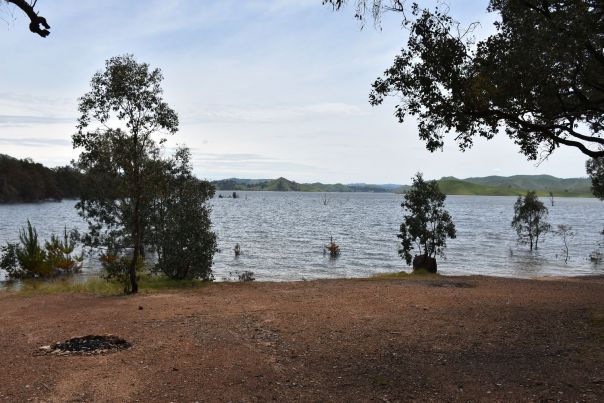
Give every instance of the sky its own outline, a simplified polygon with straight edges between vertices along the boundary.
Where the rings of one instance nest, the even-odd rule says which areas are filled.
[[[370,23],[362,27],[355,18],[352,5],[337,13],[317,0],[86,0],[38,0],[37,8],[52,27],[50,36],[44,39],[29,32],[27,17],[14,7],[2,5],[0,16],[0,153],[31,159],[49,166],[66,165],[79,154],[71,145],[71,136],[75,131],[78,99],[88,91],[90,79],[112,55],[133,54],[138,61],[162,69],[164,98],[180,117],[180,131],[168,141],[168,148],[182,143],[191,148],[196,176],[207,179],[242,178],[276,178],[282,176],[299,182],[348,183],[408,183],[415,172],[423,172],[426,178],[548,174],[560,177],[585,177],[585,156],[573,149],[560,149],[540,164],[525,159],[511,140],[502,135],[490,141],[478,141],[470,151],[460,152],[450,134],[443,151],[430,153],[418,138],[415,120],[409,119],[401,125],[393,115],[395,98],[375,108],[367,103],[371,84],[388,67],[407,41],[398,14],[387,14],[378,30]],[[475,33],[477,40],[493,32],[494,15],[486,13],[487,1],[450,1],[450,14],[462,23],[481,21]]]

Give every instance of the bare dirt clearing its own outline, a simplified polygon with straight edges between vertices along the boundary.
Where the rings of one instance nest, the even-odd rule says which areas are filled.
[[[604,400],[604,278],[577,279],[519,280],[482,277],[445,277],[434,279],[392,279],[336,280],[288,283],[216,283],[199,289],[126,297],[107,297],[65,294],[28,297],[0,294],[0,400],[87,401],[258,401],[273,400],[336,401],[482,400],[487,401],[600,401]],[[132,348],[105,355],[64,356],[36,355],[38,347],[86,334],[113,334],[132,342]]]

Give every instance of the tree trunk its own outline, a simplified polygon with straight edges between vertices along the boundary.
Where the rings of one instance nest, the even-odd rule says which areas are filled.
[[[422,270],[422,269],[427,271],[430,273],[437,273],[437,266],[436,259],[431,257],[427,254],[423,254],[421,255],[416,255],[413,260],[413,271]]]
[[[129,272],[130,277],[131,289],[131,294],[136,294],[138,291],[138,286],[137,282],[136,271],[138,260],[140,253],[140,197],[138,197],[135,203],[134,216],[134,225],[133,238],[134,245],[132,259]]]
[[[132,259],[129,272],[131,287],[131,294],[136,294],[138,291],[138,287],[136,275],[136,271],[138,260],[140,253],[140,243],[141,239],[140,220],[141,183],[138,146],[138,130],[133,130],[134,155],[133,156],[133,165],[135,176],[135,202],[133,218],[133,229],[132,234],[133,250]]]

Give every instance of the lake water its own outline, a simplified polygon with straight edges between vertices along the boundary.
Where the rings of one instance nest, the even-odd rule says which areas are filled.
[[[218,281],[235,272],[247,270],[254,272],[256,279],[277,281],[345,277],[362,277],[381,272],[409,270],[397,253],[398,243],[397,235],[402,218],[401,195],[380,193],[327,193],[327,206],[323,202],[323,194],[288,192],[238,192],[240,198],[214,198],[212,217],[221,252],[216,254],[213,270]],[[444,274],[474,274],[519,277],[604,274],[604,264],[594,265],[588,258],[590,252],[599,249],[602,236],[604,204],[597,199],[555,198],[555,206],[550,206],[549,199],[542,199],[549,209],[549,220],[553,228],[558,224],[571,224],[576,235],[569,241],[570,259],[566,264],[561,254],[562,240],[551,233],[546,236],[536,252],[529,253],[527,246],[516,244],[516,234],[510,226],[515,197],[463,196],[448,196],[446,204],[457,228],[457,239],[448,241],[446,260],[438,259],[439,271]],[[52,232],[60,233],[65,225],[85,230],[85,225],[74,210],[75,200],[57,203],[0,205],[0,244],[18,239],[18,230],[29,219],[37,228],[41,238],[47,238]],[[323,246],[329,242],[330,235],[341,248],[341,256],[335,260],[323,254]],[[99,270],[94,260],[89,260],[84,269],[87,274],[93,274]],[[240,243],[242,254],[236,259],[233,250],[236,243]]]

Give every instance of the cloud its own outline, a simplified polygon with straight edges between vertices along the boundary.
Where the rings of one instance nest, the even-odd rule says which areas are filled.
[[[310,165],[257,154],[245,153],[197,153],[193,152],[192,161],[196,171],[202,174],[199,176],[208,176],[225,178],[235,176],[240,176],[247,177],[260,175],[261,176],[273,177],[291,174],[314,172],[322,171],[324,169]]]
[[[69,140],[53,138],[32,137],[6,138],[0,137],[0,145],[22,146],[25,147],[58,147],[71,146],[71,142]]]
[[[76,119],[70,116],[75,109],[72,101],[66,99],[49,97],[35,96],[28,94],[21,94],[6,92],[0,92],[0,109],[2,112],[0,115],[0,127],[19,127],[49,124],[67,123],[74,124]]]
[[[17,115],[0,115],[0,127],[19,127],[37,125],[54,124],[69,123],[73,123],[75,119],[71,118],[50,116],[39,116]]]

